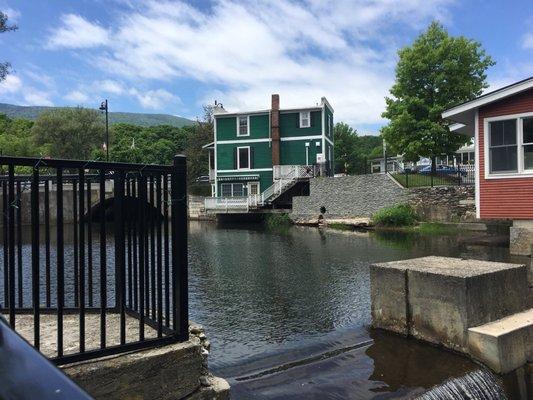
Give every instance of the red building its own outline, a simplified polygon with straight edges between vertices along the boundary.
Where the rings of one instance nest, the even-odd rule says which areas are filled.
[[[518,254],[531,254],[531,244],[533,244],[533,77],[524,80],[483,95],[471,101],[464,103],[444,112],[442,117],[454,123],[450,128],[455,131],[475,137],[476,189],[476,203],[477,217],[483,219],[509,219],[514,221],[511,230],[511,250]],[[513,239],[520,243],[521,249],[513,248]]]

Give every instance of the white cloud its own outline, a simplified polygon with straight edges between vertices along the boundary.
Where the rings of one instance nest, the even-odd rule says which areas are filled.
[[[71,91],[65,95],[65,99],[69,101],[77,104],[81,104],[86,103],[89,99],[88,95],[85,93],[79,90],[75,90]]]
[[[116,81],[107,79],[109,80],[104,80],[95,82],[93,85],[94,89],[101,92],[119,95],[123,94],[125,90],[122,84]]]
[[[533,33],[528,33],[524,35],[522,39],[522,47],[525,49],[533,49]]]
[[[47,48],[71,48],[71,49],[96,47],[107,43],[108,39],[108,32],[98,24],[90,22],[78,15],[74,14],[66,14],[62,16],[62,25],[53,32],[47,43]]]
[[[139,91],[136,89],[131,89],[129,93],[136,97],[143,108],[152,109],[159,109],[164,107],[171,103],[177,104],[181,104],[181,100],[178,97],[163,89],[152,90],[144,91]]]
[[[48,92],[44,92],[39,90],[32,87],[24,87],[23,99],[27,105],[46,106],[52,106],[54,105],[52,101]]]
[[[0,101],[6,101],[10,102],[13,101],[27,105],[52,106],[53,104],[51,99],[52,91],[43,91],[30,84],[28,84],[26,80],[21,79],[20,76],[13,74],[9,74],[4,81],[0,82]]]
[[[424,28],[432,19],[449,20],[448,8],[456,0],[341,0],[325,3],[318,0],[305,0],[300,2],[255,0],[212,2],[207,12],[183,1],[165,1],[145,0],[118,14],[108,32],[78,16],[73,16],[83,21],[82,37],[93,28],[99,31],[98,39],[71,47],[87,47],[105,44],[105,52],[95,54],[91,61],[107,72],[135,82],[150,80],[170,82],[176,79],[194,80],[214,89],[204,92],[202,100],[211,101],[217,98],[228,108],[246,109],[268,107],[270,93],[280,93],[283,107],[314,104],[323,96],[328,97],[336,112],[336,118],[354,124],[374,124],[382,122],[380,115],[385,105],[384,99],[394,79],[394,67],[400,38]],[[157,108],[175,100],[166,89],[134,93],[143,107]],[[51,42],[60,45],[80,42],[80,38],[64,40],[52,37]],[[66,36],[75,34],[65,22]]]
[[[18,92],[22,87],[22,81],[17,75],[9,74],[4,81],[0,82],[0,94],[9,94]]]

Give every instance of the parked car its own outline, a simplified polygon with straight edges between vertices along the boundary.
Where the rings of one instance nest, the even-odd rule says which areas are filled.
[[[457,168],[452,166],[442,165],[437,165],[436,168],[436,173],[442,175],[455,175],[459,174],[462,176],[466,176],[467,174],[466,170],[461,168]],[[423,168],[418,172],[421,174],[427,174],[425,175],[431,174],[431,165],[428,165]]]
[[[200,176],[196,178],[195,182],[198,183],[209,183],[210,179],[208,175],[204,175],[206,176]]]

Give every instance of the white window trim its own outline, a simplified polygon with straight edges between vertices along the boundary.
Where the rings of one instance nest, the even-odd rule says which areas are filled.
[[[533,177],[533,169],[524,169],[523,135],[523,125],[521,119],[533,117],[533,112],[504,115],[494,117],[484,118],[484,129],[483,133],[484,137],[484,161],[485,163],[484,170],[485,180],[495,179],[522,178]],[[490,139],[489,124],[491,122],[506,120],[516,119],[517,121],[517,172],[490,173],[490,167],[489,140]],[[480,157],[476,157],[477,160]]]
[[[239,137],[243,137],[250,136],[250,116],[248,115],[239,115],[236,117],[237,127],[236,136]],[[245,134],[240,134],[240,119],[242,118],[246,118],[247,120],[247,133]]]
[[[311,112],[309,111],[300,111],[299,114],[299,127],[302,128],[307,128],[311,127]],[[304,126],[302,121],[303,121],[304,118],[303,117],[304,114],[307,114],[307,118],[308,124],[307,126]]]
[[[251,162],[251,157],[250,146],[243,146],[241,147],[237,147],[237,170],[241,171],[244,170],[250,170]],[[248,149],[248,167],[246,168],[240,168],[240,149]]]
[[[221,192],[223,195],[223,191],[222,187],[225,185],[230,186],[231,190],[230,191],[231,193],[229,197],[245,197],[244,194],[244,190],[245,186],[244,183],[221,183]],[[235,193],[234,188],[235,185],[240,185],[242,188],[243,195],[241,196],[235,196],[234,193]]]

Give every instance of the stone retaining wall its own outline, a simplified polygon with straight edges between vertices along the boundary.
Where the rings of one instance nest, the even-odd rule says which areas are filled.
[[[453,222],[464,222],[476,220],[474,186],[448,186],[413,188],[403,188],[391,178],[383,174],[370,174],[366,175],[349,176],[333,178],[316,178],[310,180],[310,195],[294,197],[291,218],[297,221],[303,221],[318,217],[322,205],[326,208],[325,218],[353,218],[370,217],[379,209],[402,203],[409,203],[413,208],[422,221]]]
[[[291,215],[293,219],[315,218],[319,215],[321,206],[326,208],[326,217],[331,218],[369,217],[381,208],[404,202],[408,199],[408,191],[400,186],[389,177],[383,174],[370,174],[366,175],[349,176],[330,178],[315,178],[310,180],[310,196],[294,196],[293,201],[293,209]]]
[[[439,186],[435,187],[409,188],[409,198],[408,202],[414,209],[417,215],[424,221],[451,222],[466,222],[476,220],[475,197],[475,190],[474,186]]]

